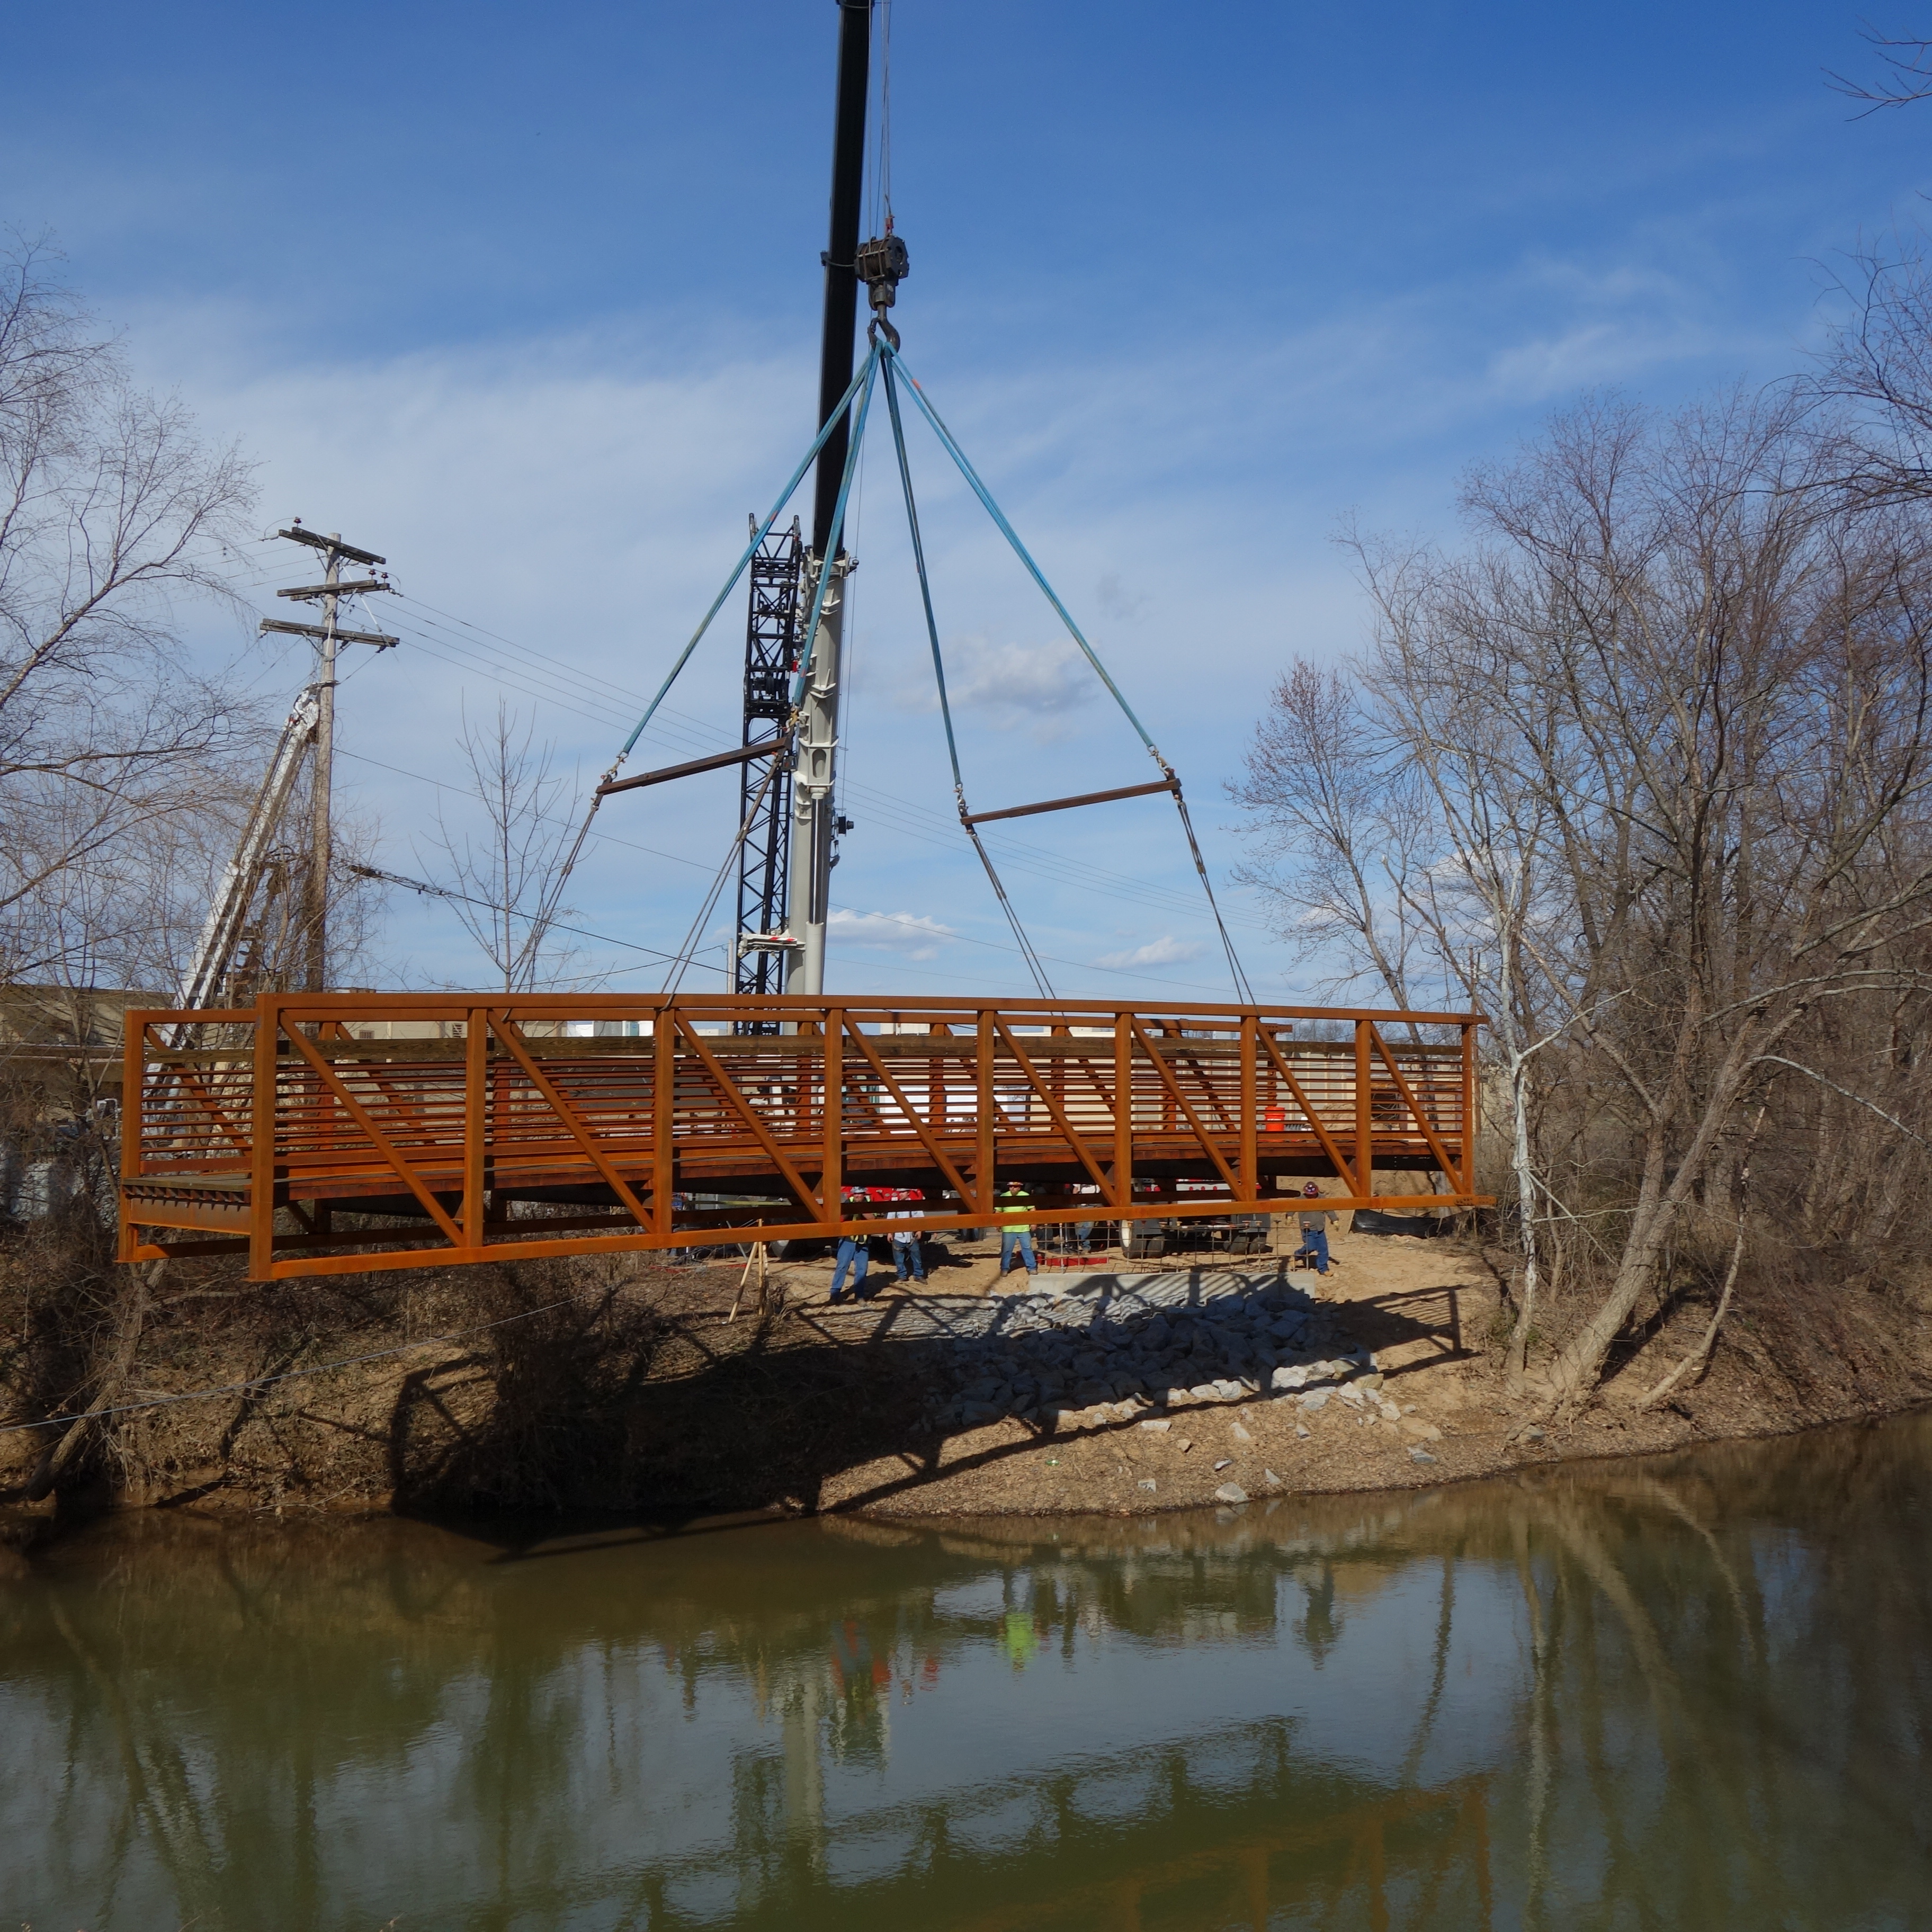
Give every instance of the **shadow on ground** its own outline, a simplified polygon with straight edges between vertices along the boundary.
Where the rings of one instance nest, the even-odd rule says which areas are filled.
[[[1466,1354],[1455,1289],[1416,1290],[1348,1304],[1316,1303],[1293,1276],[1196,1271],[1184,1276],[1103,1277],[1060,1294],[988,1301],[882,1300],[850,1312],[810,1306],[721,1323],[716,1314],[634,1328],[619,1346],[592,1325],[560,1322],[415,1370],[403,1382],[389,1419],[386,1449],[397,1507],[427,1513],[485,1507],[665,1511],[672,1516],[763,1510],[815,1513],[835,1490],[842,1510],[898,1502],[939,1480],[1014,1461],[1046,1441],[1130,1430],[1142,1419],[1270,1399],[1282,1402],[1380,1381],[1371,1353],[1424,1340],[1441,1360]],[[1173,1301],[1150,1306],[1143,1285],[1152,1279]],[[863,1468],[876,1478],[856,1495],[846,1478]],[[932,1333],[935,1318],[965,1332]]]

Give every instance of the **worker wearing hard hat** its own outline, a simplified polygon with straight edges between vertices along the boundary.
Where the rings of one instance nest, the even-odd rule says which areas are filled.
[[[1330,1267],[1328,1234],[1337,1220],[1334,1212],[1313,1205],[1322,1196],[1318,1185],[1311,1180],[1304,1186],[1303,1195],[1309,1204],[1300,1209],[1298,1217],[1301,1239],[1300,1258],[1318,1274],[1325,1276]]]
[[[1026,1218],[1032,1204],[1021,1182],[1011,1181],[999,1198],[996,1211],[1002,1223],[1000,1268],[1001,1276],[1010,1270],[1016,1248],[1020,1252],[1030,1277],[1037,1274],[1037,1262],[1032,1241],[1030,1222]]]

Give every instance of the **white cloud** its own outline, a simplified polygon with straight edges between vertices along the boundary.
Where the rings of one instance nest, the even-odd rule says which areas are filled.
[[[928,916],[909,914],[864,913],[834,908],[828,918],[828,942],[894,951],[914,962],[937,958],[942,944],[958,936],[953,929]]]
[[[1088,662],[1070,640],[1039,644],[992,644],[982,638],[969,637],[948,646],[948,694],[956,712],[978,712],[994,729],[1026,731],[1041,742],[1064,736],[1066,716],[1091,703],[1103,688]],[[926,700],[923,709],[937,706],[935,697]]]
[[[1180,939],[1171,934],[1163,934],[1155,940],[1130,950],[1100,956],[1091,963],[1102,968],[1129,969],[1190,962],[1202,956],[1205,949],[1201,942]]]

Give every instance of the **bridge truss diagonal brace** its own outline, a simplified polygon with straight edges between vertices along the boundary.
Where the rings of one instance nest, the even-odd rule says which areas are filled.
[[[1353,1166],[1344,1158],[1339,1144],[1324,1123],[1274,1039],[1264,1028],[1258,1031],[1259,1042],[1269,1056],[1339,1177],[1353,1174]]]
[[[856,1045],[921,1143],[964,1202],[976,1212],[992,1212],[990,1201],[980,1199],[927,1124],[916,1112],[857,1022],[848,1015],[844,1020],[848,1038]]]
[[[1031,1087],[1042,1099],[1056,1126],[1101,1192],[1102,1197],[1115,1207],[1132,1204],[1117,1197],[1113,1181],[1095,1161],[1048,1084],[1041,1078],[1039,1069],[1008,1026],[996,1017],[994,1023],[998,1034],[1011,1052]],[[1131,1104],[1130,1092],[1126,1100]]]
[[[207,1114],[218,1132],[227,1139],[237,1152],[246,1155],[250,1144],[247,1136],[235,1123],[232,1114],[208,1092],[199,1071],[184,1066],[176,1070],[176,1078],[182,1090]]]
[[[1199,1144],[1216,1167],[1237,1202],[1255,1199],[1255,1190],[1246,1186],[1221,1154],[1154,1041],[1138,1018],[1130,1020],[1134,1034],[1146,1052],[1168,1094],[1186,1119]]]
[[[285,1026],[278,1014],[269,1041],[272,1095],[275,1036],[286,1038],[328,1088],[338,1099],[386,1163],[396,1172],[454,1246],[460,1249],[465,1246],[461,1232],[364,1106],[337,1077],[332,1070],[297,1026]],[[259,1163],[262,1150],[259,1144],[255,1152]]]
[[[503,1045],[554,1110],[559,1120],[640,1228],[650,1229],[652,1220],[634,1192],[612,1166],[569,1101],[542,1070],[528,1052],[520,1030],[508,1015],[486,1014],[490,1032]]]
[[[661,1015],[660,1024],[668,1022],[679,1040],[688,1048],[723,1099],[742,1118],[802,1206],[816,1211],[820,1223],[835,1223],[839,1220],[836,1174],[822,1178],[830,1201],[808,1186],[799,1170],[782,1151],[761,1117],[738,1090],[734,1082],[694,1030],[680,1016],[667,1007]],[[825,1103],[830,1115],[832,1105],[829,1090]]]
[[[1453,1182],[1458,1178],[1458,1166],[1451,1160],[1446,1147],[1402,1071],[1378,1028],[1369,1023],[1369,1035],[1371,1045],[1378,1051],[1399,1092],[1437,1159],[1445,1180]]]

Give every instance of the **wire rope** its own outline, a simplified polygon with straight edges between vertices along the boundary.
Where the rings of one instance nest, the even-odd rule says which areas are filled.
[[[837,904],[831,909],[857,917],[901,925],[925,937],[1012,954],[1016,950],[974,935],[950,930],[938,934],[918,920]],[[1219,989],[1167,977],[1042,953],[1042,960],[1082,970],[1133,979],[1144,982],[1210,992]],[[605,831],[592,834],[593,841],[673,862],[701,872],[707,869],[703,863],[682,855],[647,847]],[[348,750],[338,750],[338,755],[440,790],[462,790],[443,781]],[[553,928],[643,952],[654,960],[670,962],[675,956],[615,938],[559,924]],[[426,881],[403,880],[411,889],[425,896],[448,897],[454,895]],[[646,970],[640,966],[612,970],[626,971]],[[910,966],[895,969],[914,972]],[[400,880],[400,875],[390,875],[392,880]],[[699,955],[710,949],[699,948]]]
[[[762,524],[757,528],[727,582],[676,661],[605,776],[607,784],[628,755],[730,594],[839,422],[859,398],[856,425],[847,452],[830,548],[835,551],[852,475],[854,456],[860,442],[879,355],[875,347],[854,377],[841,401],[830,414]],[[574,869],[602,802],[602,788],[594,791],[558,877],[559,891]],[[821,568],[813,608],[813,626],[805,634],[813,637],[831,570]],[[794,696],[792,708],[796,712],[809,658],[802,652],[799,690]]]
[[[733,868],[734,864],[757,819],[765,797],[777,776],[784,754],[775,752],[715,878],[709,892],[671,968],[668,970],[662,990],[667,994],[675,993]],[[733,966],[728,941],[726,945],[728,972]]]
[[[1245,1004],[1253,1004],[1252,992],[1220,910],[1178,777],[1013,527],[928,399],[908,368],[905,378],[917,405],[970,488],[1063,622],[1072,637],[1139,736],[1168,781],[1178,808],[1184,832],[1238,992]],[[889,343],[882,348],[886,359],[904,363]]]
[[[889,357],[884,364],[884,382],[906,508],[910,535],[931,652],[960,820],[985,871],[1019,949],[1043,998],[1055,997],[1050,980],[1026,933],[968,811],[919,520],[896,385]]]
[[[494,663],[487,648],[456,637],[429,638],[408,619],[385,617],[436,661],[469,670],[471,664],[446,652],[479,653],[483,674],[519,694],[602,724],[608,715],[566,696],[556,686],[574,682],[586,699],[628,698],[640,705],[645,700],[614,681],[586,677],[562,660],[445,611],[407,593],[398,592],[398,601],[446,618],[451,622],[491,639],[543,667],[544,688],[526,681],[536,674],[520,664]],[[1106,885],[1136,894],[1142,902],[1185,915],[1196,902],[1158,884],[1088,862],[1076,871],[1058,860],[1053,851],[1006,831],[1000,841],[1009,867],[1107,897]],[[951,822],[930,808],[855,778],[842,778],[842,788],[871,815],[912,838],[945,848],[952,846]],[[651,729],[668,745],[710,751],[731,741],[707,721],[662,705]],[[1260,920],[1224,914],[1232,923],[1261,936],[1270,932]]]
[[[819,561],[808,623],[802,633],[799,666],[791,695],[791,707],[795,713],[803,703],[818,631],[831,584],[836,573],[832,566],[839,551],[846,511],[863,437],[881,349],[874,344],[854,382],[858,397],[852,430],[826,543],[826,556]]]

